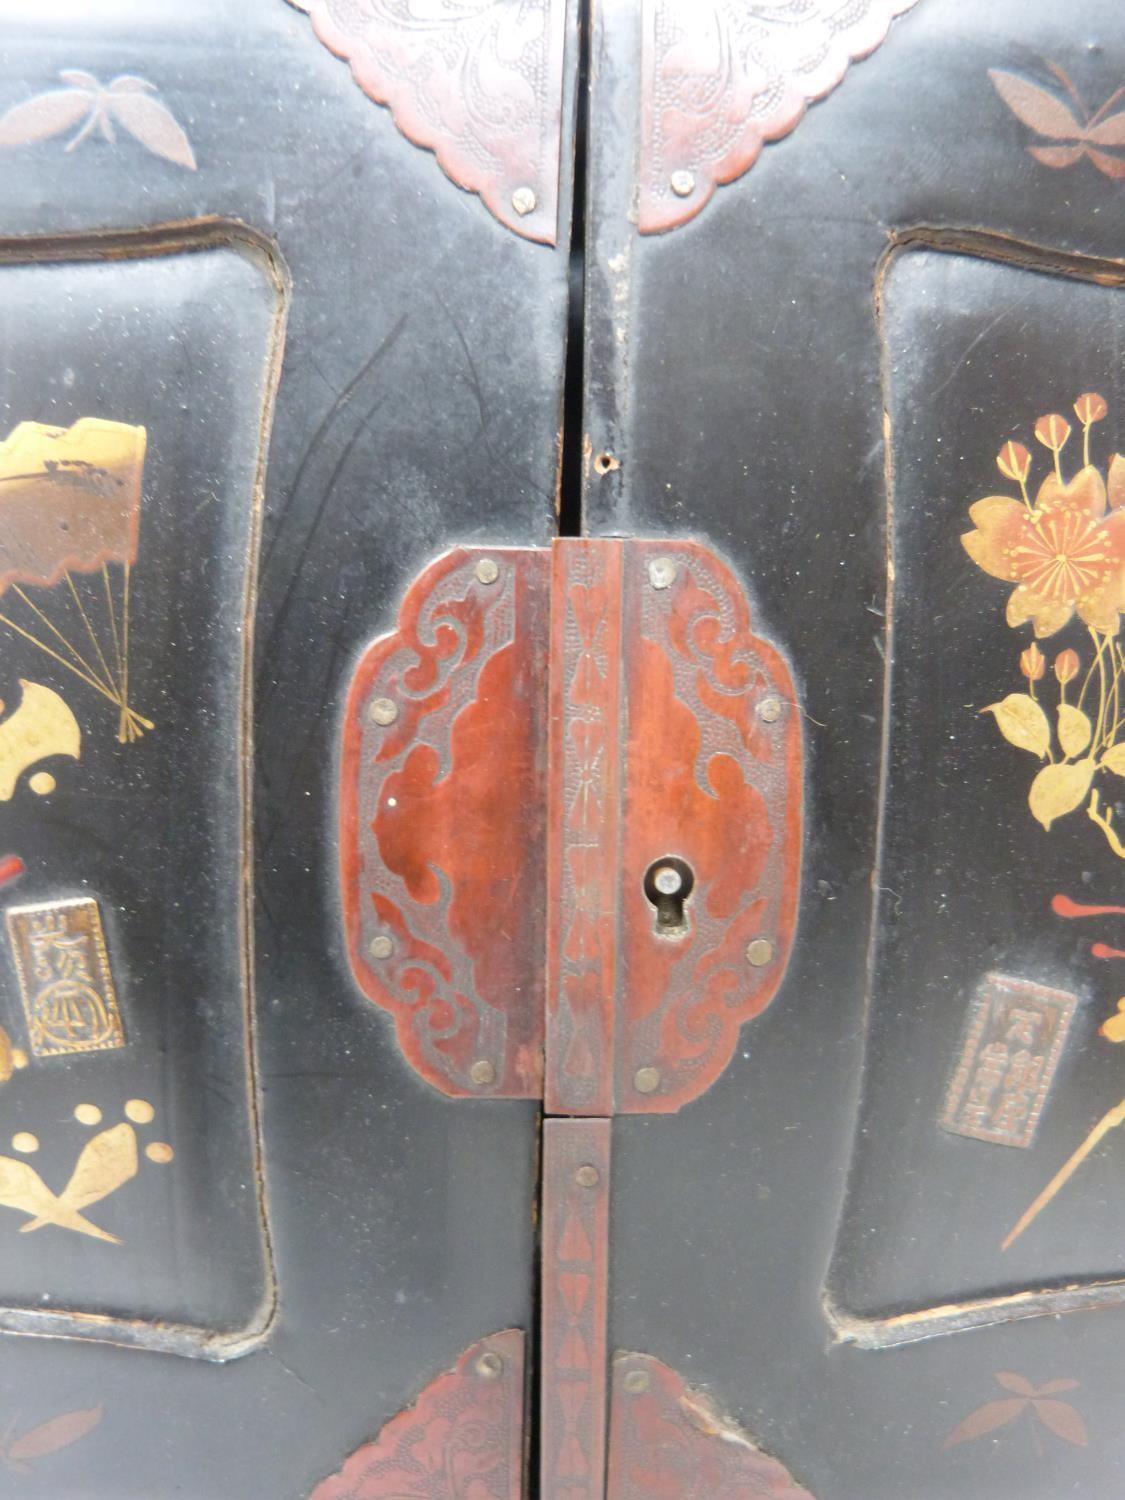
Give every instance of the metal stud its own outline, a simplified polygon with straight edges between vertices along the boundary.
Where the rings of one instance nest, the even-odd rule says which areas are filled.
[[[600,1175],[596,1167],[591,1164],[587,1164],[579,1167],[575,1174],[575,1181],[584,1188],[594,1188],[600,1180]]]
[[[529,186],[520,186],[512,194],[512,206],[519,215],[524,216],[534,211],[537,205],[537,198],[535,193]]]
[[[479,1059],[473,1063],[469,1071],[470,1081],[479,1086],[486,1086],[492,1084],[495,1080],[495,1070],[493,1064],[486,1059]]]
[[[658,1088],[661,1077],[659,1070],[655,1067],[647,1066],[639,1069],[635,1074],[634,1083],[636,1090],[643,1094],[650,1094]]]
[[[384,960],[390,957],[394,950],[394,944],[392,938],[384,934],[376,936],[370,941],[368,949],[370,956],[376,960]]]
[[[502,1358],[493,1351],[486,1351],[479,1356],[475,1367],[478,1374],[486,1379],[496,1379],[502,1372],[504,1367]]]
[[[686,197],[691,195],[695,187],[695,179],[693,173],[684,169],[678,169],[671,174],[670,183],[673,193],[680,197]]]
[[[647,567],[651,584],[656,589],[666,589],[674,582],[677,570],[675,562],[670,557],[662,556],[652,560]]]
[[[369,716],[374,723],[384,727],[393,723],[398,715],[398,708],[394,701],[385,697],[374,698],[369,707]]]
[[[757,706],[758,716],[764,721],[768,723],[776,722],[780,717],[782,712],[782,704],[780,699],[773,694],[762,699]]]
[[[773,957],[773,945],[769,940],[762,938],[751,941],[746,950],[746,958],[753,967],[761,967],[770,963]]]
[[[627,1372],[623,1381],[624,1389],[631,1394],[641,1394],[649,1388],[650,1380],[648,1373],[638,1368]]]
[[[495,583],[499,576],[499,566],[493,558],[482,558],[476,563],[474,571],[476,579],[482,584],[487,585]]]

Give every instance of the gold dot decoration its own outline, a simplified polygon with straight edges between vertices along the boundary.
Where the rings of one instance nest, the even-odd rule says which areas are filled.
[[[74,1117],[81,1125],[92,1126],[99,1124],[102,1119],[102,1112],[98,1106],[90,1103],[81,1103],[74,1109]]]
[[[30,789],[36,794],[41,796],[48,795],[56,790],[57,784],[55,777],[46,771],[39,771],[31,775],[29,782]]]
[[[28,1066],[29,1060],[28,1055],[24,1049],[20,1048],[14,1048],[12,1055],[12,1059],[13,1067],[18,1070],[24,1069]]]
[[[151,1161],[158,1164],[168,1164],[174,1159],[175,1152],[171,1145],[165,1142],[152,1142],[145,1147],[145,1155]]]
[[[155,1116],[155,1109],[151,1103],[142,1099],[129,1099],[124,1106],[124,1113],[129,1120],[137,1124],[147,1124],[152,1122]]]
[[[12,1135],[12,1148],[18,1152],[25,1154],[30,1154],[38,1151],[40,1143],[37,1137],[30,1132],[22,1131]]]

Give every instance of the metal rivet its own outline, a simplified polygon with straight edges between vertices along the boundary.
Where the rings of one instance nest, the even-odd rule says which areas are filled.
[[[394,944],[392,938],[386,935],[378,935],[370,941],[368,949],[370,956],[377,960],[383,960],[391,956],[394,950]]]
[[[682,168],[671,173],[670,183],[672,190],[677,196],[686,197],[691,195],[695,187],[695,176],[689,171]]]
[[[494,1352],[488,1351],[481,1354],[476,1363],[475,1367],[478,1374],[487,1379],[495,1379],[503,1372],[503,1359]]]
[[[679,870],[671,865],[660,865],[653,873],[652,879],[657,891],[665,895],[675,895],[680,891],[683,885],[683,878]]]
[[[378,725],[385,726],[392,724],[398,716],[398,707],[390,698],[380,697],[373,700],[369,707],[369,715],[372,721]]]
[[[746,957],[751,966],[760,967],[769,964],[773,957],[773,945],[768,939],[760,938],[751,942],[746,949]]]
[[[758,716],[767,723],[773,723],[780,718],[782,711],[782,704],[780,699],[771,695],[761,700],[757,707]]]
[[[512,206],[519,215],[524,216],[534,211],[537,205],[536,193],[529,187],[521,186],[512,193]]]
[[[634,1080],[635,1087],[639,1093],[648,1094],[654,1092],[659,1085],[661,1075],[657,1068],[649,1066],[640,1068],[636,1073]]]
[[[600,1180],[600,1175],[596,1167],[591,1164],[587,1164],[579,1167],[575,1174],[575,1180],[581,1187],[592,1188],[596,1186]]]
[[[676,565],[672,559],[667,557],[658,557],[650,562],[648,568],[649,575],[652,586],[657,589],[664,589],[669,587],[675,579],[677,570]]]
[[[474,571],[477,579],[480,583],[488,585],[496,582],[499,576],[499,566],[493,558],[482,558],[476,563]]]
[[[475,1084],[483,1086],[492,1084],[495,1079],[495,1070],[492,1063],[484,1058],[473,1063],[469,1071],[470,1080]]]
[[[639,1394],[644,1392],[649,1388],[650,1382],[649,1375],[645,1371],[638,1369],[630,1370],[625,1376],[623,1383],[625,1390],[631,1394]]]

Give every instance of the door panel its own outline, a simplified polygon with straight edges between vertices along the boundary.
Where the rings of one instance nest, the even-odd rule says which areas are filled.
[[[1016,636],[1003,615],[1012,588],[972,563],[960,538],[972,534],[965,471],[986,481],[980,491],[1021,492],[995,465],[1008,433],[1027,438],[1028,493],[1034,500],[1054,467],[1027,418],[1060,406],[1059,389],[1118,395],[1119,288],[1098,263],[1066,262],[1066,274],[919,247],[895,256],[883,279],[894,506],[894,639],[881,882],[888,894],[874,956],[864,1103],[832,1282],[841,1311],[869,1318],[1035,1293],[1057,1281],[1072,1299],[1078,1287],[1120,1275],[1116,1195],[1090,1181],[1066,1210],[1044,1218],[1001,1256],[1000,1242],[1047,1180],[1050,1143],[1080,1142],[1094,1116],[1116,1105],[1120,1072],[1112,1047],[1097,1039],[1109,973],[1050,908],[1069,870],[1086,871],[1112,853],[1087,817],[1063,817],[1047,831],[1026,802],[1042,757],[1002,738],[1034,689],[1045,716],[1030,715],[1033,735],[1057,716],[1060,701],[1086,717],[1098,694],[1092,680],[1079,710],[1083,672],[1076,671],[1068,701],[1053,664],[1076,646],[1092,665],[1089,633],[1078,618],[1042,641],[1044,675],[1029,684],[1019,660],[1033,638],[1028,624]],[[1048,548],[1059,526],[1047,518],[1012,557],[1062,601],[1070,574]],[[1105,469],[1111,437],[1104,418],[1086,442],[1092,464]],[[1106,545],[1097,528],[1089,562],[1075,521],[1066,521],[1079,548],[1083,585]],[[1081,469],[1082,428],[1074,419],[1075,436],[1059,456],[1066,476]],[[987,988],[995,1020],[975,1036],[979,997]],[[992,1161],[988,1199],[973,1208],[979,1177]],[[966,347],[990,321],[996,326],[964,360]],[[978,413],[979,437],[964,431],[965,413]],[[1043,537],[1045,574],[1033,547]],[[942,1222],[958,1225],[956,1234],[934,1232]]]
[[[85,1340],[2,1338],[0,1381],[11,1483],[33,1495],[306,1497],[474,1345],[532,1325],[536,1104],[447,1098],[410,1072],[389,1023],[356,986],[346,955],[338,874],[337,795],[346,685],[363,651],[394,623],[411,578],[434,555],[462,541],[541,547],[552,535],[562,397],[570,179],[564,140],[573,109],[574,27],[557,8],[540,8],[559,65],[542,73],[550,212],[536,215],[540,242],[513,232],[406,137],[316,34],[310,17],[281,0],[227,6],[206,0],[181,9],[121,3],[94,12],[4,6],[0,150],[6,264],[0,267],[5,435],[20,419],[65,425],[92,415],[147,427],[132,650],[136,710],[154,723],[137,742],[117,743],[118,709],[39,651],[35,676],[75,706],[82,756],[44,762],[59,790],[38,797],[25,776],[0,810],[3,844],[27,869],[2,890],[6,909],[86,894],[98,900],[127,1046],[31,1061],[0,1087],[0,1137],[37,1133],[42,1150],[25,1158],[58,1193],[91,1127],[71,1117],[77,1103],[98,1105],[108,1128],[131,1098],[156,1107],[151,1124],[129,1123],[141,1146],[138,1176],[84,1211],[121,1246],[51,1223],[23,1237],[26,1217],[4,1206],[4,1298],[52,1333],[88,1312],[138,1323],[82,1325]],[[0,1021],[17,1049],[29,1050],[17,979],[4,968]],[[36,648],[4,642],[4,696],[10,714]],[[484,32],[461,38],[469,75],[496,38]],[[523,1392],[515,1353],[495,1389]],[[143,1147],[165,1141],[176,1153],[166,1164],[147,1160]],[[540,43],[522,34],[500,40],[517,54]]]
[[[1113,917],[1062,919],[1050,902],[1114,903],[1120,865],[1105,831],[1087,816],[1090,788],[1046,830],[1027,799],[1043,757],[1008,740],[990,706],[1029,687],[1019,668],[1036,620],[1004,615],[1026,555],[1003,553],[994,576],[962,542],[974,501],[1021,492],[995,465],[1007,439],[1035,454],[1031,510],[1054,456],[1034,430],[1040,416],[1065,413],[1073,432],[1061,463],[1066,483],[1084,466],[1080,395],[1102,395],[1109,415],[1090,424],[1090,459],[1105,485],[1121,429],[1117,164],[1052,156],[1043,103],[990,71],[1011,74],[1081,110],[1053,63],[1094,108],[1114,114],[1116,12],[1094,5],[1079,24],[1056,7],[920,0],[834,72],[828,96],[754,131],[745,78],[772,66],[810,100],[818,95],[771,29],[772,7],[600,7],[593,34],[587,303],[586,514],[592,534],[691,535],[719,548],[747,585],[754,623],[791,661],[806,733],[805,834],[800,912],[789,970],[771,1007],[748,1025],[726,1073],[676,1117],[614,1122],[609,1345],[624,1357],[611,1397],[610,1494],[687,1493],[688,1473],[731,1495],[750,1483],[714,1468],[727,1418],[805,1490],[823,1498],[1110,1493],[1122,1465],[1113,1422],[1117,1196],[1112,1132],[1005,1251],[1000,1243],[1121,1094],[1113,1044],[1099,1029],[1115,1015],[1114,963],[1090,950],[1115,946]],[[1059,746],[1057,655],[1073,648],[1081,664],[1068,698],[1074,708],[1096,649],[1076,604],[1069,624],[1037,640],[1045,662],[1040,698],[1055,764],[1092,758]],[[1012,1143],[942,1127],[977,1122],[983,1097]],[[719,1411],[683,1433],[685,1382]],[[1111,513],[1095,486],[1074,538]],[[1097,771],[1101,815],[1116,799],[1110,770]],[[1096,668],[1081,711],[1099,703]],[[828,55],[811,29],[806,58]]]
[[[256,561],[262,424],[284,312],[283,288],[254,244],[152,237],[118,245],[112,262],[90,241],[44,263],[40,242],[0,269],[10,435],[2,452],[8,567],[3,601],[6,730],[17,781],[4,802],[5,843],[27,867],[9,889],[5,1024],[31,1057],[5,1087],[6,1127],[28,1162],[6,1205],[30,1213],[42,1192],[35,1175],[62,1193],[71,1173],[91,1207],[65,1230],[14,1235],[4,1262],[8,1325],[43,1332],[91,1332],[145,1345],[195,1352],[217,1339],[241,1342],[261,1328],[270,1299],[249,1046],[250,1004],[246,921],[250,851],[243,769],[246,753],[246,615]],[[208,1264],[215,1241],[226,1246],[221,1264]],[[176,1195],[171,1165],[192,1191]]]

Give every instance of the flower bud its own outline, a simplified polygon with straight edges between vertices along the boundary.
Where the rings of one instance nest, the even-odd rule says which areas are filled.
[[[1022,444],[1009,440],[1003,446],[995,459],[1001,473],[1008,479],[1022,483],[1027,477],[1031,464],[1031,454]]]
[[[1091,392],[1079,395],[1074,404],[1074,410],[1081,423],[1086,426],[1103,419],[1107,413],[1107,403],[1101,395]]]
[[[1068,647],[1057,655],[1054,662],[1054,672],[1059,683],[1063,685],[1069,682],[1077,675],[1080,668],[1080,661],[1077,651]]]
[[[1065,444],[1071,432],[1071,426],[1064,417],[1057,413],[1040,417],[1035,424],[1035,437],[1054,453],[1060,451]]]
[[[1031,682],[1037,681],[1043,677],[1046,666],[1045,658],[1037,643],[1034,642],[1020,654],[1020,672]]]

